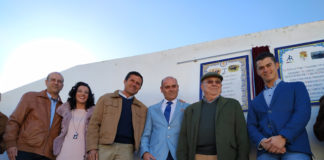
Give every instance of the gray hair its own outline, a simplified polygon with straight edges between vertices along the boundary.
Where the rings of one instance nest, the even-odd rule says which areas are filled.
[[[59,72],[52,72],[48,74],[46,78],[46,80],[49,80],[49,77],[53,74],[57,74],[61,76],[63,80],[64,83],[64,79],[63,75]]]
[[[177,79],[171,76],[166,76],[168,77],[163,78],[161,82],[161,88],[163,86],[163,82],[167,79],[174,79],[176,82],[178,86],[178,84]]]

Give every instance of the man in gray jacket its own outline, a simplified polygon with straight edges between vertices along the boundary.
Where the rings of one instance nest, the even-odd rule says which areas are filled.
[[[180,129],[184,111],[189,104],[185,103],[177,98],[178,96],[179,87],[178,83],[176,79],[172,77],[167,77],[162,80],[160,89],[164,96],[164,99],[158,103],[154,105],[149,107],[144,132],[142,136],[141,143],[141,157],[145,160],[176,160],[176,151]]]

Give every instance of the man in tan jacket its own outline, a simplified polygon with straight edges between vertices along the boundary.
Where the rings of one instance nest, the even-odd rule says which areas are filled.
[[[132,160],[134,151],[138,151],[140,142],[146,119],[147,107],[133,96],[141,89],[143,79],[140,73],[133,71],[128,73],[124,81],[124,91],[117,90],[113,93],[108,93],[100,97],[97,103],[88,127],[86,146],[88,154],[88,159],[93,160],[116,160],[114,159]]]
[[[62,103],[59,93],[63,87],[64,78],[59,72],[53,72],[48,75],[45,82],[47,89],[40,92],[29,92],[24,94],[21,99],[16,108],[9,118],[4,136],[4,140],[6,144],[8,157],[11,160],[44,160],[55,159],[53,153],[53,139],[58,135],[60,130],[61,118],[54,112]]]

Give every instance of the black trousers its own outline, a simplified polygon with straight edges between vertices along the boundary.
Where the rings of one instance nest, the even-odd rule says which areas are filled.
[[[18,155],[16,156],[16,160],[50,160],[50,159],[44,156],[42,156],[38,154],[32,153],[30,152],[18,151]]]
[[[168,156],[166,160],[174,160],[169,150]]]

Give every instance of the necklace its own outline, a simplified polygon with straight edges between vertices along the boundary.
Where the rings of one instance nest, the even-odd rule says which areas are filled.
[[[80,126],[81,120],[82,122],[85,116],[84,115],[86,114],[83,114],[81,119],[80,119],[78,123],[77,127],[76,129],[75,124],[74,120],[75,122],[75,118],[74,114],[75,110],[73,111],[72,112],[72,117],[73,127],[75,132],[73,136],[73,139],[77,139],[79,134],[78,135],[78,130]]]

